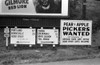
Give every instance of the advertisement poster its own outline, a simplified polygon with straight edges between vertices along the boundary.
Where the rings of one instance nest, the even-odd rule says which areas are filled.
[[[61,45],[91,45],[91,41],[92,31],[92,21],[86,20],[61,20],[61,29],[60,42]]]
[[[58,44],[58,29],[38,29],[37,32],[37,43],[40,44]]]
[[[13,44],[30,44],[35,45],[35,41],[36,31],[35,29],[23,28],[11,28],[10,37],[10,43]]]
[[[57,15],[62,16],[68,16],[68,0],[0,0],[0,15],[41,15],[45,16],[46,15],[52,15],[59,16]]]

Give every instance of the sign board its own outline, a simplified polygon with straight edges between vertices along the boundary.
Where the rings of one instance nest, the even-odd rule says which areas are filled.
[[[60,37],[60,44],[63,45],[91,45],[91,41],[92,31],[92,21],[86,20],[61,20],[61,29],[60,34],[61,32]]]
[[[32,15],[47,16],[68,16],[68,1],[70,0],[0,0],[0,15]]]
[[[38,29],[37,32],[37,43],[40,44],[58,44],[58,29]]]
[[[4,34],[4,37],[9,37],[9,34]]]
[[[4,28],[4,33],[9,33],[9,28]]]
[[[10,43],[13,44],[30,44],[35,45],[35,41],[36,31],[35,29],[25,28],[11,28],[10,35]]]

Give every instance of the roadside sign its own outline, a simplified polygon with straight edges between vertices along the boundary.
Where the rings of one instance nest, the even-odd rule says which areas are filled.
[[[7,27],[5,28],[4,29],[4,33],[9,33],[9,28]]]
[[[11,28],[11,29],[10,33],[11,31],[10,38],[10,43],[13,44],[28,44],[35,45],[35,41],[36,31],[35,29],[27,28]]]
[[[58,29],[38,29],[37,32],[37,43],[40,44],[58,44]]]
[[[5,39],[6,37],[6,46],[8,46],[9,40],[9,36],[10,36],[7,32],[6,34],[4,34]]]
[[[39,4],[41,4],[40,0],[0,0],[0,15],[7,16],[5,15],[9,15],[13,16],[11,15],[17,16],[15,15],[24,16],[58,16],[56,17],[60,16],[64,17],[63,16],[67,17],[66,16],[68,17],[68,11],[69,7],[68,9],[69,1],[70,0],[56,0],[54,1],[55,4],[52,4],[53,2],[53,0],[50,1],[50,4],[47,4],[46,7],[42,5]],[[56,4],[57,4],[58,5],[54,5]]]
[[[9,34],[4,34],[4,37],[9,37]]]
[[[61,29],[60,34],[61,32],[60,37],[60,45],[91,45],[92,29],[92,21],[88,20],[61,20],[61,27],[60,31]]]

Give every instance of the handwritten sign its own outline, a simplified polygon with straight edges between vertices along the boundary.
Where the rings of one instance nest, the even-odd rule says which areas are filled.
[[[61,34],[60,38],[61,36],[60,43],[62,45],[91,45],[91,41],[92,29],[92,21],[88,20],[61,20]]]

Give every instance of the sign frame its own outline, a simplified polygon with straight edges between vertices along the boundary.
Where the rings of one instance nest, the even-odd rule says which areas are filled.
[[[56,15],[55,13],[49,13],[49,14],[48,13],[36,13],[36,14],[33,13],[33,14],[32,13],[23,13],[23,12],[22,13],[9,13],[9,12],[8,13],[2,13],[1,9],[2,10],[2,3],[1,0],[0,1],[1,2],[0,5],[1,7],[0,7],[0,17],[27,17],[28,16],[28,17],[35,17],[35,18],[68,18],[69,17],[69,0],[61,0],[62,1],[62,4],[61,4],[61,13],[59,14],[58,12]],[[67,5],[66,4],[67,4]],[[66,6],[65,6],[66,5]]]
[[[42,45],[40,44],[51,45],[58,45],[59,43],[59,30],[57,29],[37,29],[37,44],[38,44]],[[43,30],[47,32],[44,32],[50,35],[47,35],[48,36],[50,36],[51,38],[49,38],[49,40],[46,44],[45,42],[48,40],[43,40],[45,37],[44,36],[46,36],[46,35],[43,35],[42,41],[41,39],[41,41],[39,40],[38,39],[38,32],[39,30]],[[57,31],[57,37],[57,39],[56,36],[52,39],[52,38],[51,34],[51,33],[47,31],[53,31]],[[56,39],[57,40],[53,40],[55,37]],[[54,42],[52,43],[47,43],[49,42]],[[54,34],[52,35],[55,35],[56,33]],[[53,33],[55,32],[51,32]],[[43,41],[44,43],[42,43]],[[39,42],[40,42],[40,43],[39,44]]]
[[[10,44],[14,44],[14,45],[35,45],[36,44],[36,29],[33,28],[12,28],[10,29]],[[15,43],[13,43],[14,41],[11,41],[11,29],[17,29],[17,30],[19,29],[22,30],[22,32],[19,32],[19,34],[21,33],[24,33],[24,34],[22,34],[23,35],[23,38],[19,38],[17,37],[17,39],[15,39]],[[24,33],[25,32],[25,30],[28,30],[28,31],[26,31],[27,33],[31,35],[31,41],[30,41],[30,38],[29,38],[30,36],[28,35],[29,37],[27,38],[27,36],[24,36],[26,33]],[[31,31],[32,34],[29,33],[28,32],[30,32]],[[15,35],[15,36],[20,36],[20,35]],[[19,43],[16,43],[17,41],[19,41]],[[32,30],[34,30],[34,32],[32,32]],[[23,42],[26,42],[26,43],[23,43]],[[34,36],[33,38],[32,36]],[[20,39],[22,39],[21,41]],[[22,42],[21,44],[20,42]],[[28,41],[29,43],[27,43]],[[31,30],[29,31],[29,30]],[[35,34],[33,35],[33,34]],[[34,40],[32,41],[32,40]],[[16,33],[16,32],[15,32]],[[14,39],[13,39],[14,40]],[[18,39],[19,39],[19,40]],[[26,39],[26,40],[25,40]]]
[[[91,45],[92,44],[92,20],[61,20],[61,25],[60,25],[60,45]],[[63,40],[62,40],[64,37],[63,37],[63,31],[62,30],[63,30],[63,27],[62,28],[64,21],[66,22],[67,21],[67,22],[75,22],[76,23],[78,22],[79,23],[79,22],[82,23],[85,22],[85,23],[89,23],[89,26],[90,26],[90,31],[89,31],[90,32],[90,36],[88,36],[90,39],[89,39],[89,43],[82,43],[82,42],[78,43],[78,42],[75,43],[75,42],[73,42],[72,43],[70,42],[70,43],[66,43],[67,44],[63,43]],[[85,36],[84,37],[81,36],[82,38],[81,39],[83,39]],[[71,36],[68,37],[71,38]],[[74,25],[76,25],[75,23]],[[78,36],[76,36],[78,38]],[[66,38],[66,39],[68,39]],[[80,40],[80,41],[82,41]],[[73,25],[73,24],[72,24]],[[84,27],[84,26],[83,26]],[[67,36],[66,37],[67,37]],[[77,40],[78,41],[78,40]],[[68,41],[67,42],[68,42]]]

